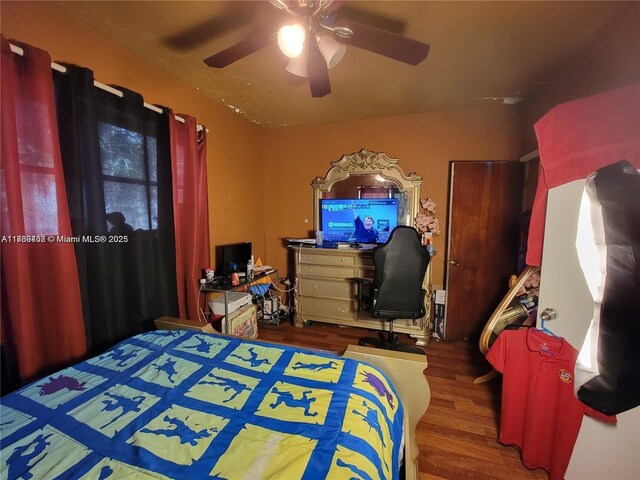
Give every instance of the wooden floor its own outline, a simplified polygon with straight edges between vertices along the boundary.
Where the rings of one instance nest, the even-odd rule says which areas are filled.
[[[497,441],[499,425],[500,397],[500,377],[479,385],[473,385],[473,379],[490,371],[490,367],[479,352],[477,343],[460,342],[439,342],[432,339],[424,349],[427,353],[428,367],[426,373],[432,394],[430,406],[417,427],[417,441],[420,452],[420,480],[447,479],[451,480],[528,479],[548,479],[547,473],[540,469],[532,471],[524,467],[515,448],[502,446]],[[316,323],[303,328],[296,328],[286,322],[278,326],[260,325],[259,339],[327,350],[342,353],[349,344],[357,344],[358,338],[369,334],[367,330]],[[413,343],[407,335],[401,337],[402,343]]]

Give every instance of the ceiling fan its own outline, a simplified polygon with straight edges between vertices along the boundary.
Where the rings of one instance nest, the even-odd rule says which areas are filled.
[[[312,97],[323,97],[331,92],[328,69],[333,67],[341,60],[347,45],[367,50],[414,66],[426,59],[430,49],[429,45],[380,28],[344,19],[337,19],[336,13],[342,5],[342,0],[270,0],[272,5],[292,16],[278,29],[263,27],[239,42],[205,59],[204,63],[210,67],[223,68],[267,46],[277,39],[278,44],[283,53],[291,58],[287,70],[300,76],[308,76]]]

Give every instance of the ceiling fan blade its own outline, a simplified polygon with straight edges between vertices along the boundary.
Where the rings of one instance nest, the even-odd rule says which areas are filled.
[[[307,73],[312,97],[322,97],[331,93],[331,89],[327,64],[322,54],[319,49],[316,41],[308,42],[307,51]],[[311,37],[315,40],[315,35]]]
[[[204,63],[210,67],[221,68],[225,67],[265,47],[271,42],[275,35],[273,31],[262,31],[248,37],[232,46],[213,55],[205,59]]]
[[[241,27],[249,23],[250,19],[243,11],[235,15],[222,16],[206,19],[191,27],[168,37],[164,41],[165,44],[173,48],[180,50],[188,50],[193,48],[210,40],[221,36],[228,32]]]
[[[412,65],[416,65],[423,61],[428,55],[430,49],[430,45],[397,34],[374,27],[347,20],[340,20],[335,23],[334,28],[346,28],[352,31],[353,35],[347,39],[336,35],[336,39],[344,43],[385,56]]]
[[[344,20],[370,26],[401,35],[404,33],[407,26],[407,21],[397,18],[391,17],[386,14],[381,14],[367,10],[362,8],[357,5],[363,5],[363,2],[356,2],[342,7],[336,12],[332,22],[328,24],[331,26],[340,20]]]

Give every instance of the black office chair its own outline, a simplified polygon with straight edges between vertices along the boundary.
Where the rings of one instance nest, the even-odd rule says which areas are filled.
[[[385,244],[374,249],[372,254],[375,270],[373,281],[360,278],[354,279],[357,286],[358,310],[368,310],[372,317],[387,319],[389,323],[389,329],[385,338],[381,331],[381,338],[366,337],[359,339],[359,345],[370,344],[379,348],[422,354],[426,354],[421,348],[399,344],[397,335],[393,334],[393,320],[398,319],[418,319],[425,315],[424,299],[426,291],[422,288],[426,270],[430,260],[430,254],[422,244],[420,237],[414,227],[398,226],[393,231]],[[363,284],[371,283],[368,299],[363,298]]]

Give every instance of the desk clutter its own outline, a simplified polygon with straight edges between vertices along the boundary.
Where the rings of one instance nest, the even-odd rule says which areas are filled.
[[[257,322],[270,325],[278,325],[289,317],[289,308],[281,301],[289,291],[278,287],[280,280],[278,270],[268,265],[263,265],[260,257],[254,260],[251,241],[216,246],[216,267],[203,268],[203,276],[200,282],[200,292],[205,298],[201,314],[214,328],[222,333],[256,339],[258,330]]]
[[[231,291],[224,294],[222,294],[209,301],[209,309],[215,314],[224,316],[226,313],[230,314],[248,304],[252,303],[252,293]]]
[[[230,280],[228,276],[220,275],[214,275],[209,277],[208,277],[206,282],[205,284],[210,287],[215,287],[222,286],[230,284]]]
[[[241,284],[237,286],[232,285],[227,276],[217,281],[207,281],[201,290],[208,298],[204,306],[209,308],[202,312],[214,329],[222,333],[249,338],[257,338],[258,330],[258,323],[269,325],[278,325],[289,318],[290,312],[288,307],[282,300],[281,295],[288,293],[288,290],[282,290],[277,287],[278,274],[274,268],[262,274],[256,273],[253,279],[243,278]],[[229,316],[229,320],[225,322],[225,315]],[[268,274],[273,273],[273,277]]]
[[[252,285],[249,289],[253,297],[252,299],[258,310],[258,318],[259,322],[268,325],[278,325],[289,317],[289,309],[281,300],[280,294],[284,293],[277,289],[277,286],[272,283],[270,284],[260,284]]]

